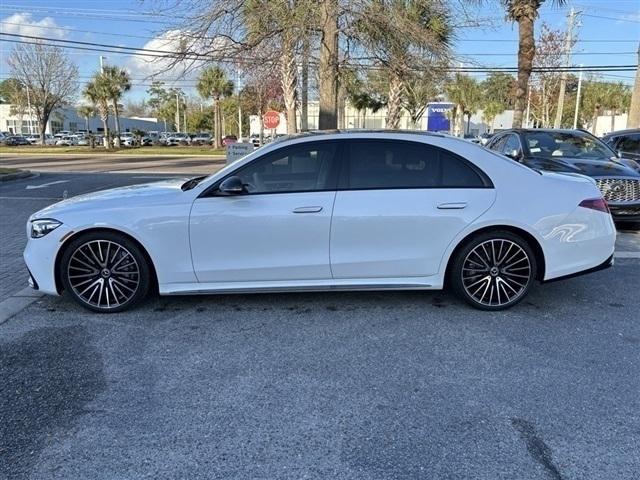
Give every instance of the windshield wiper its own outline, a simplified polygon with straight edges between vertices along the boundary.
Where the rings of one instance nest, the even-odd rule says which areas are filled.
[[[204,175],[202,176],[196,177],[189,180],[182,185],[181,188],[184,192],[191,189],[198,185],[201,181],[207,177],[208,176]]]

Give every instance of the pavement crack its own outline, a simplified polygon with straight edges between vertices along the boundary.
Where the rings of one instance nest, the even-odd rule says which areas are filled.
[[[534,424],[526,420],[518,418],[512,418],[511,423],[515,430],[519,433],[520,437],[525,443],[529,455],[544,468],[549,478],[556,480],[562,480],[563,478],[560,472],[554,463],[552,457],[552,450],[536,430]]]

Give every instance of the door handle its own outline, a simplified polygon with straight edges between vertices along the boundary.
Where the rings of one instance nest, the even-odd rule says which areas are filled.
[[[323,207],[321,206],[307,206],[305,207],[298,207],[294,209],[293,208],[293,213],[316,213],[322,211]]]
[[[438,210],[439,209],[462,209],[466,208],[467,204],[466,202],[454,202],[450,203],[442,203],[437,205]]]

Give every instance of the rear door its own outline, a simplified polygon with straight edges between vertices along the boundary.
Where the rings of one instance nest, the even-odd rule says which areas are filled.
[[[393,140],[354,140],[348,140],[344,150],[340,182],[334,206],[331,233],[331,267],[334,278],[391,278],[429,276],[438,272],[443,253],[448,245],[463,228],[487,210],[494,201],[495,193],[489,179],[473,165],[451,152],[417,142]]]

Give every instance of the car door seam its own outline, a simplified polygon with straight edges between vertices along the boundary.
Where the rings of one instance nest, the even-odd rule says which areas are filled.
[[[333,272],[332,265],[331,251],[332,237],[332,230],[335,207],[338,192],[337,189],[334,193],[334,198],[332,204],[331,212],[330,216],[329,235],[329,243],[328,247],[329,261],[329,266],[331,278],[335,279]]]

